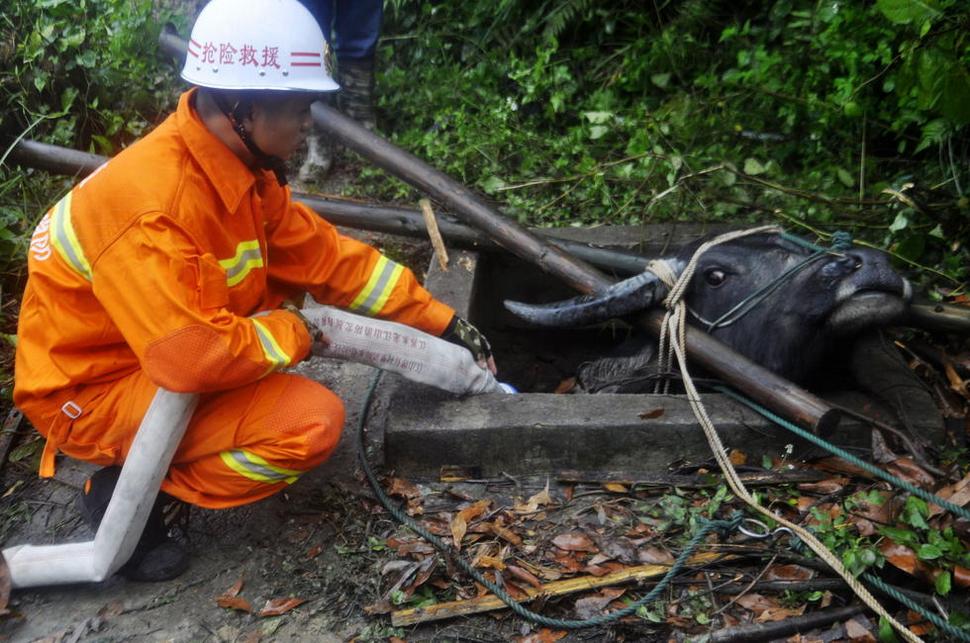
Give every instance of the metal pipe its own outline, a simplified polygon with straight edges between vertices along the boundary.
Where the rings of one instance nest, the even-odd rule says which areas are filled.
[[[12,150],[8,157],[8,161],[26,166],[44,170],[56,174],[75,176],[85,176],[93,172],[101,165],[107,161],[107,157],[25,139],[18,142]]]
[[[187,427],[198,400],[198,395],[172,392],[159,388],[140,425],[125,461],[115,489],[93,541],[55,545],[19,545],[4,549],[0,555],[0,564],[7,567],[13,589],[35,586],[103,581],[125,564],[134,552],[175,451]]]

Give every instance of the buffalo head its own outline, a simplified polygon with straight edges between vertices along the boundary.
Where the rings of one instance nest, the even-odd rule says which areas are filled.
[[[863,328],[891,323],[904,313],[911,294],[909,282],[892,269],[884,252],[857,247],[843,252],[818,252],[779,232],[764,232],[742,237],[712,247],[701,255],[684,298],[693,322],[752,360],[785,377],[800,381],[813,369],[823,349],[835,338],[850,336]],[[510,301],[504,303],[512,313],[536,326],[571,327],[593,324],[661,305],[668,289],[653,273],[645,272],[615,284],[603,292],[544,305],[533,305]],[[694,244],[668,260],[675,273],[680,274],[698,246]]]

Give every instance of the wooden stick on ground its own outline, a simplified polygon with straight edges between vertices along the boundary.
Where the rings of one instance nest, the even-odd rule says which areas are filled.
[[[522,603],[541,597],[559,596],[608,586],[660,577],[669,571],[670,565],[649,564],[629,568],[599,577],[587,576],[547,583],[539,588],[528,587],[524,589],[528,596]],[[392,612],[392,626],[398,627],[505,608],[505,603],[491,593],[478,598],[441,603],[422,608],[411,608]],[[706,552],[692,556],[687,563],[688,568],[734,559],[735,555]]]
[[[447,271],[449,260],[446,248],[433,211],[430,200],[426,198],[421,198],[419,203],[427,230],[433,247],[438,258],[439,265],[443,271]]]

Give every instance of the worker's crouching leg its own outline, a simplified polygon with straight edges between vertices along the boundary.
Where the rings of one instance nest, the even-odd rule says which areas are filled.
[[[203,396],[162,485],[162,490],[186,502],[208,508],[226,508],[254,502],[280,491],[328,458],[338,443],[345,417],[343,404],[338,397],[322,385],[300,376],[287,374],[272,374],[258,382],[234,390]]]

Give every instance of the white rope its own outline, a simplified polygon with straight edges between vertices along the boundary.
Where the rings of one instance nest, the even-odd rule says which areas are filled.
[[[701,255],[713,246],[748,235],[767,232],[778,232],[779,228],[771,225],[757,228],[723,234],[701,245],[678,278],[664,260],[651,262],[647,268],[659,277],[670,289],[664,304],[667,310],[662,325],[660,340],[660,370],[667,373],[675,357],[679,366],[690,406],[704,431],[712,451],[733,493],[762,515],[788,528],[816,553],[826,563],[841,576],[857,596],[877,614],[887,620],[903,638],[911,643],[923,643],[920,638],[891,616],[872,594],[857,580],[836,555],[831,552],[808,530],[761,506],[746,488],[734,468],[715,428],[707,413],[700,396],[687,370],[686,355],[686,305],[682,299]]]

